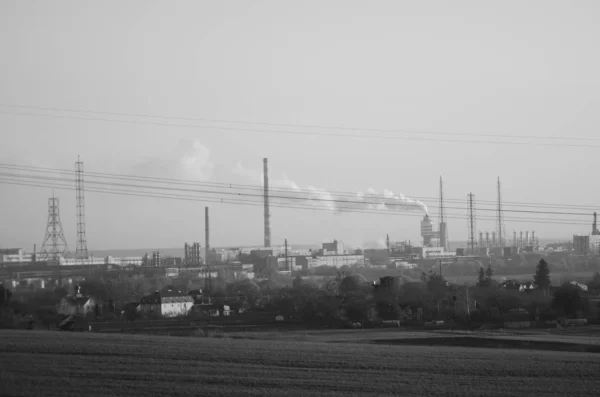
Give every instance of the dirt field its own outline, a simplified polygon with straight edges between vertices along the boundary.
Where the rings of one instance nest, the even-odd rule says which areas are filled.
[[[24,331],[1,331],[0,336],[0,396],[128,396],[315,396],[401,395],[410,396],[595,396],[600,388],[600,354],[544,351],[430,346],[383,345],[346,342],[338,343],[220,338],[193,338]],[[390,338],[395,333],[385,330],[380,334]]]

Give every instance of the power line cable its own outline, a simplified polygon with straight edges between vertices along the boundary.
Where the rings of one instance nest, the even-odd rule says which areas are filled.
[[[415,204],[409,203],[408,204],[395,202],[391,199],[387,199],[382,196],[383,201],[367,201],[332,199],[316,197],[271,195],[270,198],[273,199],[306,201],[328,203],[335,205],[340,204],[355,205],[383,205],[397,207],[401,207],[397,212],[420,210],[420,207]],[[146,185],[134,185],[117,182],[104,182],[87,179],[85,184],[88,184],[129,187],[144,189],[165,190],[165,189],[191,193],[217,194],[230,196],[263,198],[262,194],[254,194],[242,192],[222,191],[214,191],[173,187],[165,187]],[[578,216],[589,216],[589,213],[582,213],[551,211],[519,210],[515,210],[507,209],[502,212],[532,214]],[[0,176],[46,180],[61,182],[70,182],[69,179],[35,175],[26,175],[0,172]],[[479,211],[486,211],[495,212],[495,209],[485,208],[479,208]],[[445,208],[462,210],[465,208],[448,206]]]
[[[91,192],[112,194],[153,198],[159,198],[218,203],[246,205],[261,207],[263,202],[241,199],[227,199],[211,197],[192,196],[180,195],[172,193],[151,193],[135,191],[125,189],[103,188],[92,188],[85,191]],[[4,178],[0,179],[0,183],[5,184],[47,188],[61,190],[76,190],[70,185],[43,182],[33,183],[12,180]],[[371,210],[367,210],[351,208],[341,208],[340,213],[351,213],[402,216],[416,216],[420,218],[421,214],[409,213],[393,211]],[[568,225],[587,225],[587,223],[570,221],[562,219],[548,220],[544,219],[506,218],[513,222],[519,222]],[[327,207],[302,204],[287,204],[273,203],[272,206],[282,208],[316,210],[322,211],[337,212]],[[453,219],[468,219],[465,215],[461,216],[452,214],[447,217]],[[493,221],[496,218],[479,217],[481,219]]]
[[[130,175],[93,172],[86,171],[86,177],[92,176],[105,179],[117,179],[141,181],[149,181],[159,183],[192,185],[196,186],[226,188],[244,190],[254,190],[262,192],[263,187],[258,185],[252,185],[231,183],[215,182],[201,182],[183,179],[163,178]],[[503,207],[533,207],[556,208],[563,208],[587,210],[596,210],[598,206],[538,203],[516,202],[503,201]],[[4,164],[0,163],[0,168],[4,168],[23,171],[50,173],[57,173],[73,175],[74,170],[43,167],[36,167],[12,164]],[[299,189],[270,187],[269,190],[273,192],[284,192],[314,194],[314,191],[307,189]],[[330,190],[327,191],[323,190],[323,192],[342,197],[346,196],[356,198],[357,192],[340,191]],[[439,198],[435,197],[410,196],[411,199],[437,202]],[[494,206],[494,211],[498,201],[486,200],[478,200],[478,204]],[[459,199],[445,198],[445,202],[464,203],[464,199]]]
[[[92,117],[80,117],[68,115],[56,115],[19,112],[0,111],[0,114],[5,114],[25,116],[55,118],[118,123],[137,124],[194,129],[214,130],[238,132],[253,132],[294,135],[343,138],[390,140],[419,141],[425,141],[443,143],[455,143],[507,145],[527,145],[547,147],[559,147],[563,148],[567,147],[578,148],[600,148],[600,145],[536,142],[529,142],[470,140],[447,139],[395,136],[360,135],[344,133],[333,133],[298,131],[271,130],[261,129],[252,129],[236,127],[235,128],[215,126],[190,125],[134,120],[123,120]]]
[[[196,121],[202,122],[253,125],[264,125],[274,127],[303,128],[362,132],[401,133],[454,136],[463,136],[505,138],[537,139],[546,140],[578,140],[599,141],[600,138],[594,137],[583,137],[579,138],[567,137],[514,135],[492,134],[459,133],[402,129],[390,129],[372,128],[352,127],[333,125],[301,124],[271,123],[273,122],[258,122],[239,120],[216,119],[193,117],[154,115],[139,113],[111,112],[66,108],[24,105],[4,104],[0,103],[0,106],[12,108],[77,113],[125,117],[151,118],[167,120]],[[388,136],[382,138],[392,138]]]

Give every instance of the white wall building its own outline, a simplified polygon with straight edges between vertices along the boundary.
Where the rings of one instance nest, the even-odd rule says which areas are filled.
[[[434,259],[455,258],[456,256],[456,252],[446,252],[443,247],[421,247],[421,255],[422,259]]]
[[[315,258],[308,258],[308,267],[311,268],[323,266],[328,266],[333,267],[340,268],[344,266],[364,266],[365,262],[364,255],[328,255]]]
[[[164,317],[174,317],[188,314],[194,305],[194,299],[190,296],[181,291],[175,290],[168,287],[161,291],[158,291],[142,298],[137,310],[142,313],[148,314],[152,313]]]
[[[0,262],[6,263],[10,263],[29,262],[33,261],[33,255],[28,253],[22,248],[16,248],[14,249],[4,249],[0,250]]]
[[[600,235],[590,235],[589,238],[589,253],[595,255],[600,255]]]

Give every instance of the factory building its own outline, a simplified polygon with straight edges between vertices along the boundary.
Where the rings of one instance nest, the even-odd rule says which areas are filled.
[[[191,244],[186,243],[184,245],[184,261],[186,266],[199,266],[202,262],[200,251],[201,253],[201,248],[200,243],[195,242]]]
[[[435,259],[456,258],[456,252],[448,252],[442,247],[421,247],[421,259]]]
[[[590,236],[588,235],[574,235],[573,238],[573,243],[574,253],[577,255],[586,255],[589,253],[590,249]]]
[[[342,255],[346,253],[344,245],[342,241],[335,240],[331,243],[323,243],[322,246],[322,255]]]
[[[316,267],[325,266],[340,268],[344,266],[364,266],[365,262],[365,258],[364,255],[328,255],[324,256],[320,256],[316,258],[308,258],[308,268],[312,268]]]
[[[28,254],[24,249],[20,248],[12,248],[8,249],[0,249],[0,263],[12,263],[33,262],[35,254]]]
[[[433,223],[429,216],[430,215],[425,215],[421,222],[421,236],[423,240],[423,246],[427,247],[432,246],[434,239],[439,238],[439,233],[433,230]]]
[[[589,253],[593,255],[600,255],[600,235],[593,235],[589,236]]]

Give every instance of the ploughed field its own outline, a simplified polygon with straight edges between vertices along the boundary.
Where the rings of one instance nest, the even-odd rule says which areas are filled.
[[[187,338],[116,334],[21,331],[0,331],[0,396],[138,396],[352,396],[365,395],[442,396],[596,396],[600,390],[600,355],[591,353],[508,349],[473,348],[457,346],[419,346],[391,344],[337,343],[297,341],[219,338]]]

